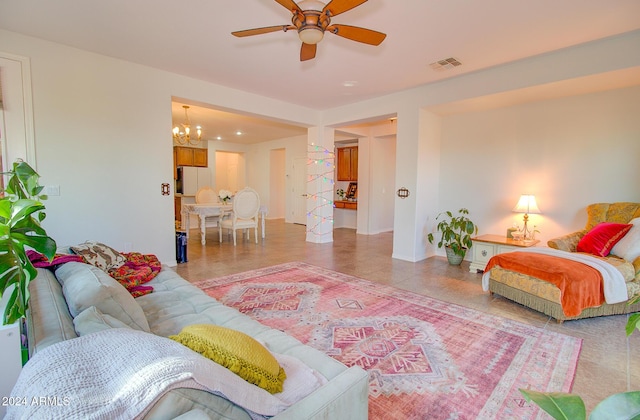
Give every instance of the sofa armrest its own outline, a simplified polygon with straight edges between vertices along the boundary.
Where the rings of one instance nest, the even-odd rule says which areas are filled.
[[[572,233],[555,238],[548,240],[547,245],[552,248],[569,252],[576,252],[577,245],[580,240],[587,232],[587,230],[583,230],[576,232]]]
[[[28,344],[30,356],[50,345],[73,338],[77,337],[73,323],[73,319],[69,312],[62,292],[62,288],[53,273],[47,269],[37,268],[38,273],[36,277],[29,285],[30,301],[26,316],[27,320]]]
[[[352,366],[335,377],[325,385],[272,418],[274,420],[295,420],[302,419],[315,420],[334,419],[367,420],[368,413],[369,373],[357,366]]]

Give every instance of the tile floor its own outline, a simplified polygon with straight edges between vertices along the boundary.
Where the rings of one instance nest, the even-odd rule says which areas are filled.
[[[640,389],[640,357],[635,357],[640,346],[640,331],[627,338],[625,334],[626,315],[613,316],[558,323],[548,317],[495,295],[491,296],[481,290],[481,275],[469,273],[467,260],[459,267],[449,266],[445,257],[435,257],[414,263],[391,258],[393,234],[357,235],[353,229],[335,229],[333,243],[318,244],[305,241],[305,227],[278,220],[267,220],[266,237],[255,244],[253,234],[250,241],[238,239],[238,245],[234,247],[232,241],[225,234],[223,243],[219,243],[217,230],[209,229],[205,247],[200,244],[199,232],[192,230],[188,243],[188,262],[177,266],[175,271],[188,280],[193,282],[287,262],[301,261],[450,302],[584,339],[573,391],[584,399],[589,413],[599,401],[614,393]]]

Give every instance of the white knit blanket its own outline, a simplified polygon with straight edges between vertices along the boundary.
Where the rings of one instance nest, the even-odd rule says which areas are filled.
[[[551,248],[539,247],[533,247],[519,249],[513,252],[531,252],[555,256],[580,262],[590,266],[598,270],[602,274],[605,300],[607,304],[613,304],[623,302],[628,300],[628,294],[626,284],[623,275],[613,265],[594,257],[585,254],[563,251]],[[490,272],[485,272],[482,277],[482,282],[483,290],[488,292]]]
[[[249,411],[253,418],[278,414],[290,405],[273,395],[247,382],[227,369],[172,340],[136,330],[117,328],[98,332],[52,345],[39,352],[25,365],[12,393],[12,404],[8,408],[5,419],[45,418],[54,419],[133,419],[142,417],[160,397],[170,390],[178,387],[201,389],[221,395]]]

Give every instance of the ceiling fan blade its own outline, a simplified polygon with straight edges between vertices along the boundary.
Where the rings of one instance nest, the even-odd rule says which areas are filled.
[[[378,45],[386,38],[386,34],[376,31],[364,28],[347,25],[336,24],[328,26],[327,30],[336,35],[355,41],[371,45]]]
[[[278,3],[293,13],[293,11],[302,12],[302,11],[298,5],[292,0],[274,0]]]
[[[302,43],[302,45],[300,53],[300,61],[306,61],[315,58],[316,54],[317,46],[317,44],[310,44]]]
[[[323,8],[323,12],[328,11],[331,17],[332,17],[345,12],[362,4],[368,0],[332,0]]]
[[[243,37],[257,35],[274,32],[279,31],[283,31],[285,32],[290,29],[297,29],[293,26],[289,25],[277,25],[279,26],[274,26],[258,28],[251,29],[232,32],[232,35],[239,37]]]

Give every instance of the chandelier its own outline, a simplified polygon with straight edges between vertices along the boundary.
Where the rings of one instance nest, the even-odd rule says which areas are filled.
[[[197,145],[201,141],[202,137],[202,130],[200,126],[196,126],[197,137],[192,140],[191,134],[190,121],[188,115],[188,110],[190,107],[186,105],[182,105],[185,111],[185,122],[181,124],[184,130],[182,130],[177,126],[174,127],[172,131],[173,133],[173,139],[180,144],[186,144]]]

